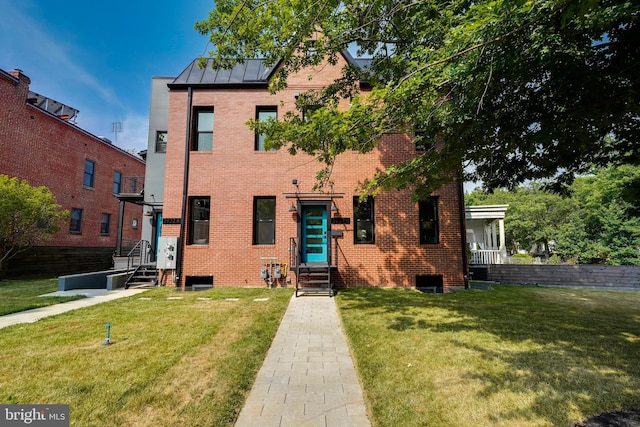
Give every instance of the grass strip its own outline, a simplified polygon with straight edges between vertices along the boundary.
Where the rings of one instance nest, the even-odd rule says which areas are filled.
[[[70,405],[71,426],[225,426],[232,425],[260,367],[293,292],[288,289],[215,289],[199,292],[176,293],[171,288],[159,288],[134,297],[118,300],[44,319],[34,324],[18,325],[0,330],[0,403],[64,403]],[[106,334],[105,323],[111,323],[112,345],[102,345]],[[255,298],[269,298],[257,303]],[[239,298],[231,302],[226,298]],[[178,296],[182,299],[168,299]]]
[[[56,296],[54,297],[42,297],[41,295],[57,291],[57,287],[58,283],[57,279],[32,279],[28,280],[6,280],[0,281],[0,315],[4,315],[28,310],[47,306],[69,301],[85,298],[84,296],[80,295],[65,297]]]
[[[640,293],[511,286],[496,286],[494,291],[469,290],[451,294],[425,294],[412,290],[390,289],[347,289],[338,293],[337,303],[362,381],[373,423],[376,427],[417,426],[573,426],[576,422],[605,411],[640,406],[640,365],[637,360],[640,349]]]

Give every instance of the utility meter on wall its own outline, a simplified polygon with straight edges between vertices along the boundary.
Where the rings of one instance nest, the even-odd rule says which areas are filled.
[[[160,236],[158,242],[158,248],[157,269],[176,269],[177,262],[178,242],[178,238],[176,237]]]

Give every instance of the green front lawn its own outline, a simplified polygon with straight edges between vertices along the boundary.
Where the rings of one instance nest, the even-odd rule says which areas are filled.
[[[58,279],[32,279],[30,280],[6,280],[0,281],[0,315],[4,315],[60,303],[73,300],[84,298],[84,296],[57,297],[41,297],[41,295],[57,291],[58,283]]]
[[[385,289],[350,289],[339,292],[337,301],[362,381],[365,394],[375,427],[422,426],[571,426],[587,417],[609,410],[640,406],[640,293],[508,286],[496,286],[494,291],[464,291],[453,294],[424,294],[411,290]]]
[[[33,324],[11,326],[0,331],[0,403],[33,403],[70,404],[71,426],[227,426],[233,423],[262,363],[292,294],[292,289],[238,289],[220,288],[199,292],[176,292],[171,288],[158,288],[138,295],[43,319]],[[111,345],[103,345],[107,323],[111,323]],[[262,298],[269,298],[265,301],[253,301]]]

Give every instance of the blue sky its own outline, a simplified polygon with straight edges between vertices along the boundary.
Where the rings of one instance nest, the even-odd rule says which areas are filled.
[[[202,36],[193,29],[195,21],[205,19],[214,5],[213,0],[190,0],[183,2],[164,0],[115,0],[67,1],[62,3],[50,0],[0,0],[0,68],[7,71],[19,68],[31,79],[31,90],[80,110],[77,120],[78,126],[98,136],[105,136],[116,143],[112,128],[112,122],[122,122],[122,130],[117,137],[118,147],[139,151],[146,149],[151,80],[151,76],[177,76],[193,59],[209,50],[206,36]]]

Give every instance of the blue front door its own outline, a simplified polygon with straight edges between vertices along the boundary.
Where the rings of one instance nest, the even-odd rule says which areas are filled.
[[[327,231],[327,207],[324,205],[305,205],[302,207],[301,250],[302,262],[312,263],[316,262],[321,263],[327,263],[328,246]]]

